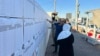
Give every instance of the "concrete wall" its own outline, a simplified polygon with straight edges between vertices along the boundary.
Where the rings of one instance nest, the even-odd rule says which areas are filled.
[[[50,30],[48,30],[48,26],[50,26],[49,22],[48,24],[46,20],[46,19],[50,19],[50,18],[37,2],[33,0],[0,0],[0,56],[44,56],[47,44],[49,38]]]

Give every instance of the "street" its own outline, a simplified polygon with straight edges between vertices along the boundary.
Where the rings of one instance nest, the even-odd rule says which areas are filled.
[[[75,40],[73,45],[74,47],[74,56],[100,56],[100,46],[99,45],[97,46],[92,45],[85,40],[84,37],[86,37],[86,36],[78,32],[73,32],[73,33],[75,37],[74,38]],[[47,48],[45,56],[57,56],[57,54],[53,54],[52,51],[53,53],[54,47],[50,45],[53,44],[51,35],[50,37]]]

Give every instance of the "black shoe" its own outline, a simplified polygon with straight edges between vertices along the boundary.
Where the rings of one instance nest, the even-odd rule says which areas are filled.
[[[50,45],[53,46],[55,46],[55,44]]]

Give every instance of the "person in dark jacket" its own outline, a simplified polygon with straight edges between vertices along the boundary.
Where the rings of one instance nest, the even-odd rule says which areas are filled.
[[[55,26],[55,35],[54,39],[55,45],[55,49],[53,53],[57,53],[58,49],[58,47],[57,38],[59,34],[62,30],[62,28],[64,23],[62,19],[59,19],[59,22],[54,24]]]
[[[61,56],[74,56],[73,46],[74,38],[74,37],[70,30],[71,26],[68,24],[64,24],[63,26],[63,30],[61,32],[58,36],[57,41],[59,45],[59,51],[58,55]]]
[[[59,34],[62,30],[63,25],[65,22],[64,21],[66,20],[59,18],[59,20],[55,23],[53,25],[53,30],[52,28],[53,32],[53,35],[52,33],[53,37],[54,44],[51,45],[54,46],[54,50],[53,53],[57,53],[58,49],[58,47],[57,38]],[[49,20],[46,21],[49,21],[51,23],[53,22]]]

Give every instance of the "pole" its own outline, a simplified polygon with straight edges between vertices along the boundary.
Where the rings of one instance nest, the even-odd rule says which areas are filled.
[[[56,0],[54,0],[54,12],[56,12]]]
[[[86,27],[86,35],[88,31],[89,20],[88,22],[89,18],[89,12],[86,12],[87,16]]]
[[[78,24],[78,0],[76,0],[76,16],[75,14],[76,20],[76,25],[75,25],[77,30],[78,30],[78,26],[77,28]]]

